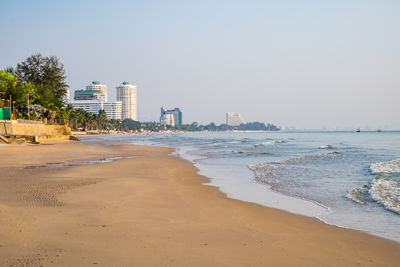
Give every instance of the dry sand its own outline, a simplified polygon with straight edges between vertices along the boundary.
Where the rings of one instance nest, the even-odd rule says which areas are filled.
[[[0,266],[225,266],[398,266],[400,259],[400,244],[360,232],[327,225],[315,219],[291,214],[286,212],[227,198],[217,188],[201,185],[208,180],[197,174],[197,169],[190,163],[170,155],[171,149],[128,145],[121,143],[96,143],[63,143],[52,145],[0,145]],[[92,165],[65,167],[35,168],[46,163],[57,163],[74,160],[96,159],[116,156],[137,156],[106,163]]]

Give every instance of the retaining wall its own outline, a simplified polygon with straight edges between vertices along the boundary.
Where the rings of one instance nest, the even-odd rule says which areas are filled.
[[[63,125],[50,125],[42,123],[19,123],[15,120],[4,120],[0,122],[0,135],[6,135],[4,136],[11,135],[71,135],[71,129]]]

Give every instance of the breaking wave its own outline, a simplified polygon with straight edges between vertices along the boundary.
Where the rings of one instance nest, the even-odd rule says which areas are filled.
[[[325,162],[331,158],[340,154],[335,151],[331,151],[333,152],[324,153],[308,154],[296,157],[275,161],[271,162],[267,162],[254,164],[247,166],[254,172],[256,181],[262,183],[267,184],[272,187],[276,186],[283,183],[290,176],[294,176],[303,175],[304,168],[302,166],[310,163],[305,161],[319,162],[319,160],[323,160],[320,162]],[[286,188],[288,185],[286,183]]]
[[[381,162],[371,164],[370,168],[371,172],[378,175],[373,181],[371,187],[369,191],[374,200],[383,205],[387,209],[396,213],[400,214],[400,159],[396,159],[391,161]]]
[[[264,151],[268,148],[266,147],[277,144],[285,143],[285,141],[281,140],[270,140],[272,141],[267,141],[265,142],[248,145],[243,145],[238,148],[238,149],[232,151],[236,154],[243,154],[248,156],[265,155],[269,155],[273,154],[268,151]]]
[[[309,154],[304,155],[287,159],[281,160],[275,162],[273,163],[278,164],[294,162],[305,160],[321,158],[336,156],[336,155],[340,154],[340,153],[336,151],[332,151],[332,152],[323,153]]]
[[[379,177],[378,177],[373,180],[373,182],[369,191],[374,200],[381,204],[387,209],[396,213],[400,214],[400,182]]]
[[[335,148],[331,145],[323,145],[318,148],[322,149],[333,149]]]
[[[377,163],[371,164],[370,168],[371,172],[376,174],[380,173],[384,173],[388,174],[393,173],[399,173],[400,175],[400,159],[395,159],[395,160],[383,162],[379,162]]]
[[[276,144],[287,143],[283,140],[275,140],[271,141],[267,141],[260,144],[261,145],[274,145]]]
[[[349,199],[357,203],[362,205],[366,205],[369,192],[369,188],[368,185],[364,185],[364,186],[356,188],[351,189],[346,196]]]
[[[372,201],[374,201],[382,205],[386,209],[396,213],[400,214],[400,159],[394,159],[396,160],[375,163],[370,165],[370,169],[371,173],[375,174],[376,176],[373,180],[369,186],[364,186],[360,188],[355,188],[349,191],[347,195],[348,198],[360,204],[367,204],[366,198],[370,197]]]

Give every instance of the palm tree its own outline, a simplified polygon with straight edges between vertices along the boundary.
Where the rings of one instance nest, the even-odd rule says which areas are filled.
[[[97,120],[99,128],[99,130],[104,130],[106,128],[107,116],[106,112],[104,110],[100,110],[98,116],[97,115]]]

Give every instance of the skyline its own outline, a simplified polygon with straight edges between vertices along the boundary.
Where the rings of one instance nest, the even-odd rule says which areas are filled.
[[[185,123],[196,121],[203,124],[213,122],[219,124],[224,122],[226,112],[231,111],[241,113],[246,121],[269,122],[280,125],[294,126],[299,129],[328,127],[353,128],[370,126],[374,128],[400,129],[400,106],[397,102],[400,97],[400,34],[399,1],[337,1],[333,3],[321,3],[317,1],[285,1],[278,3],[259,1],[231,1],[191,3],[149,1],[145,3],[122,1],[109,3],[105,1],[67,2],[38,1],[34,3],[27,1],[7,2],[0,11],[1,35],[7,37],[0,44],[0,69],[14,66],[32,54],[40,53],[46,56],[56,55],[65,66],[70,92],[81,89],[91,81],[99,80],[111,89],[126,80],[138,86],[138,120],[156,121],[161,106],[180,107],[185,113]],[[109,90],[111,100],[115,100],[115,90]]]

